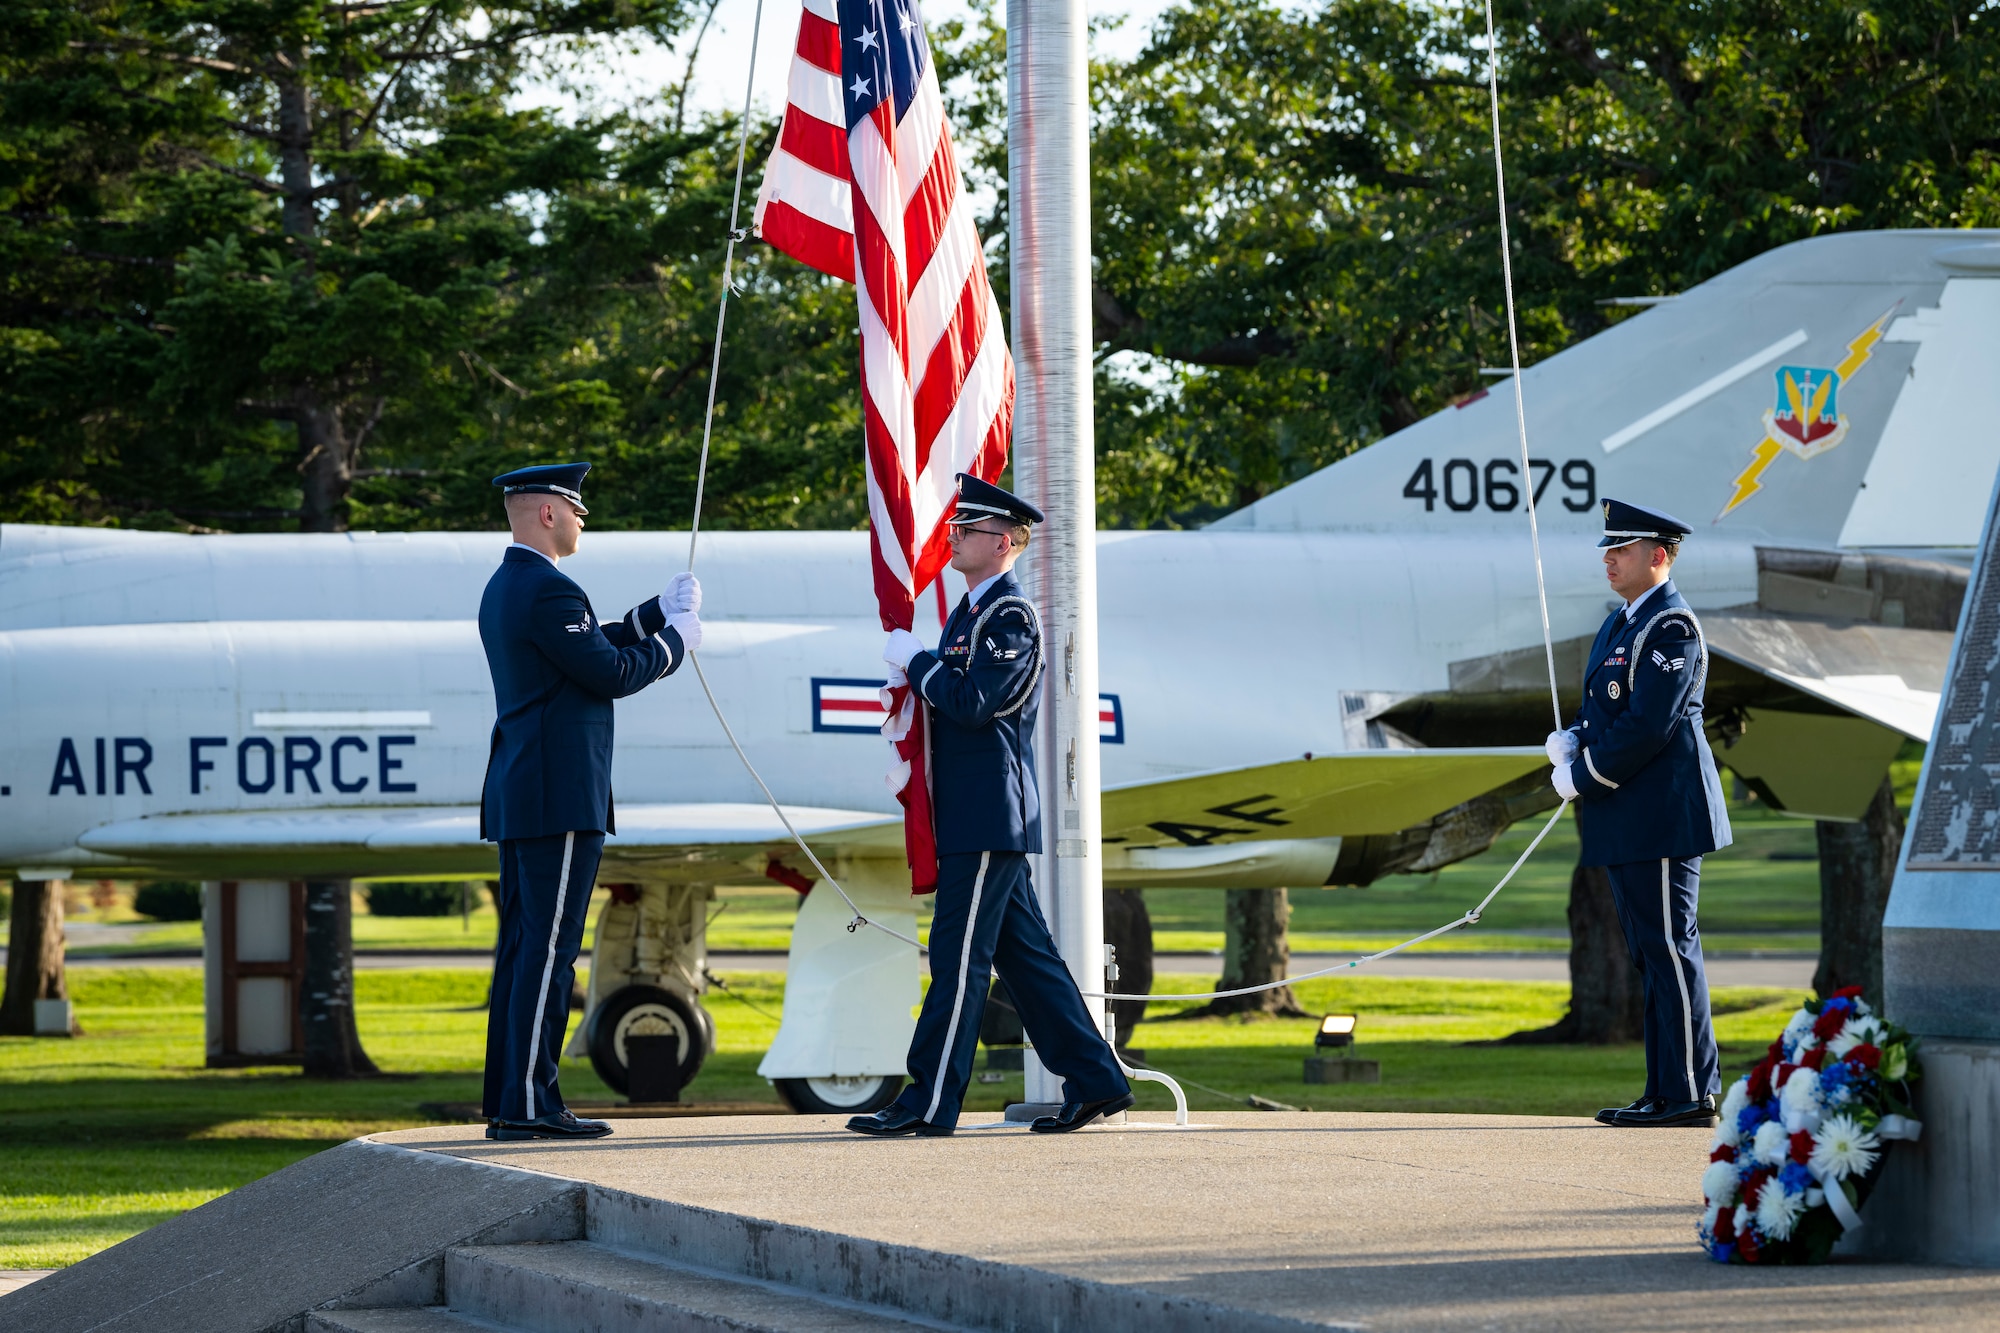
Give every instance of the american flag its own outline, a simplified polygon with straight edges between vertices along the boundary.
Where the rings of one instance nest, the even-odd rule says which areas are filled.
[[[986,279],[983,250],[964,190],[922,21],[914,0],[804,0],[781,134],[765,170],[755,215],[760,236],[776,248],[825,274],[856,284],[873,574],[883,628],[913,628],[916,598],[947,564],[946,522],[955,505],[955,476],[963,472],[994,481],[1006,465],[1015,382],[998,304]],[[906,844],[917,892],[934,888],[936,874],[922,715],[905,685],[894,688],[885,729],[900,756],[889,777],[906,809]]]

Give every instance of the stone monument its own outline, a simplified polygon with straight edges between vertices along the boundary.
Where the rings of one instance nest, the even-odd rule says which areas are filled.
[[[1843,1253],[2000,1268],[2000,487],[1990,503],[1929,747],[1884,920],[1884,996],[1887,1016],[1919,1035],[1923,1077],[1917,1092],[1922,1141],[1893,1144],[1883,1177],[1862,1212],[1863,1226],[1843,1240]]]

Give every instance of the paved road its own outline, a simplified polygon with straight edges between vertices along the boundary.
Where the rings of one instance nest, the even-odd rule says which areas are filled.
[[[1428,953],[1399,956],[1368,965],[1367,973],[1379,976],[1450,979],[1565,982],[1569,979],[1567,954]],[[1810,988],[1817,957],[1807,954],[1752,956],[1722,954],[1709,956],[1707,967],[1710,985]],[[450,953],[358,953],[356,963],[359,969],[432,968],[488,968],[491,956],[483,952]],[[780,953],[711,953],[709,966],[718,971],[786,971],[788,959]],[[1209,954],[1174,954],[1156,956],[1155,973],[1202,976],[1217,976],[1221,959]],[[128,956],[69,957],[69,967],[199,965],[198,955],[140,957]],[[1294,954],[1290,963],[1293,976],[1344,963],[1356,954]]]

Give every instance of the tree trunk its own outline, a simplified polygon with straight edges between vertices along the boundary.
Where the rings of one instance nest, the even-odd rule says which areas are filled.
[[[0,996],[0,1035],[35,1035],[35,1000],[58,1000],[67,998],[64,958],[64,884],[60,881],[16,881],[13,888],[4,996]],[[71,1036],[79,1031],[72,1025]]]
[[[1150,994],[1154,978],[1154,955],[1151,923],[1141,889],[1105,890],[1104,895],[1104,937],[1107,945],[1115,948],[1115,960],[1119,973],[1116,984],[1106,989],[1127,994]],[[1134,1031],[1148,1009],[1146,1001],[1112,1001],[1111,1006],[1115,1021],[1116,1043],[1120,1050],[1129,1048]]]
[[[360,1044],[354,1018],[351,882],[339,881],[307,881],[305,896],[305,973],[300,998],[303,1039],[303,1073],[309,1077],[340,1079],[368,1076],[379,1072]]]
[[[1225,965],[1217,990],[1228,990],[1283,980],[1288,974],[1289,953],[1288,934],[1289,906],[1287,889],[1228,889],[1225,894]],[[1180,1016],[1186,1018],[1243,1014],[1296,1017],[1306,1016],[1289,986],[1280,986],[1253,994],[1216,1000]]]
[[[1496,1044],[1609,1044],[1642,1039],[1643,993],[1639,971],[1634,968],[1612,898],[1608,875],[1603,867],[1577,866],[1573,873],[1567,915],[1571,935],[1570,970],[1572,990],[1569,1012],[1553,1026],[1511,1034]]]
[[[1814,978],[1814,990],[1821,999],[1846,986],[1860,985],[1871,1005],[1881,1006],[1883,977],[1882,925],[1904,829],[1889,779],[1885,776],[1862,820],[1856,823],[1817,822],[1821,897],[1821,954]]]

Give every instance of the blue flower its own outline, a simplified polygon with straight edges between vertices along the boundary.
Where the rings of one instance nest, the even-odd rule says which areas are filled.
[[[1743,1108],[1738,1117],[1737,1127],[1740,1136],[1746,1141],[1754,1135],[1757,1127],[1765,1121],[1775,1118],[1770,1108],[1765,1105],[1753,1102]]]
[[[1805,1166],[1796,1162],[1788,1162],[1779,1173],[1777,1179],[1787,1194],[1802,1194],[1814,1183],[1811,1175]]]
[[[1734,1244],[1722,1243],[1714,1243],[1710,1248],[1710,1253],[1713,1260],[1717,1262],[1726,1264],[1730,1262],[1735,1249]]]

